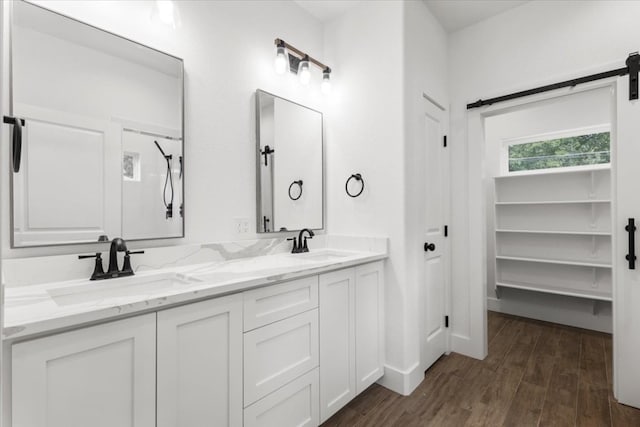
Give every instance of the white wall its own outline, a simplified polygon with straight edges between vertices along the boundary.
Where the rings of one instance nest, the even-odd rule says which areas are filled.
[[[412,160],[422,152],[420,118],[424,91],[446,106],[446,35],[422,2],[377,1],[365,2],[327,24],[325,34],[326,59],[335,69],[333,89],[327,108],[327,166],[328,232],[342,234],[385,235],[390,237],[390,257],[386,272],[386,356],[385,385],[399,392],[410,393],[424,376],[419,369],[419,288],[422,280],[421,245],[416,246],[414,235],[418,235],[420,208],[413,197],[421,191],[415,180],[423,171],[421,163]],[[344,189],[345,181],[353,173],[362,173],[366,187],[362,195],[356,199],[346,196]]]
[[[640,2],[610,1],[575,2],[571,1],[533,1],[450,35],[449,67],[450,71],[449,83],[452,109],[450,127],[453,176],[452,186],[453,257],[458,265],[467,265],[470,261],[468,250],[468,213],[467,171],[468,163],[480,160],[467,158],[466,103],[537,86],[610,69],[622,67],[628,54],[639,49],[640,29],[636,20],[640,13]],[[466,268],[457,268],[453,270],[454,317],[461,320],[453,323],[453,334],[467,335],[470,329],[468,320],[469,286],[484,287],[484,277],[469,277]]]
[[[596,317],[592,314],[593,302],[589,300],[577,301],[573,298],[551,295],[539,295],[531,292],[503,289],[502,296],[498,301],[495,292],[496,275],[495,252],[495,237],[494,176],[503,175],[505,165],[501,164],[504,159],[501,155],[505,140],[610,124],[611,116],[611,94],[609,88],[582,92],[549,101],[539,102],[508,113],[489,117],[485,121],[486,174],[485,181],[487,217],[487,293],[489,309],[508,313],[608,332],[612,330],[611,303],[601,303],[602,308]]]
[[[327,127],[327,209],[328,229],[330,233],[357,235],[380,235],[390,237],[390,258],[386,265],[385,299],[386,327],[386,364],[404,372],[409,366],[406,348],[409,341],[407,330],[409,321],[407,307],[411,303],[406,288],[406,275],[404,225],[403,163],[404,141],[403,116],[403,7],[399,1],[365,2],[326,25],[325,46],[328,63],[332,66],[335,76],[326,117]],[[347,178],[353,173],[361,173],[365,183],[365,191],[357,198],[348,197],[344,189]]]
[[[320,91],[321,72],[312,69],[312,81],[309,87],[301,87],[294,75],[277,76],[273,67],[274,48],[273,39],[280,37],[316,57],[323,59],[323,25],[294,3],[287,1],[217,1],[213,2],[177,1],[183,25],[174,29],[150,20],[152,1],[89,1],[37,1],[44,6],[184,59],[185,65],[185,135],[186,239],[133,243],[132,248],[173,244],[255,238],[255,124],[254,91],[259,88],[322,111],[324,99]],[[86,252],[98,249],[97,245],[88,245],[52,248],[9,249],[9,195],[4,191],[1,205],[3,258]],[[234,218],[248,218],[251,229],[248,234],[235,235]],[[4,132],[2,144],[2,159],[8,156],[8,133]],[[3,168],[0,186],[8,188],[8,171]]]

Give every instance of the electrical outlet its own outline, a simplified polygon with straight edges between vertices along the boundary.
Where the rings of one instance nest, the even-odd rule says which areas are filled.
[[[241,217],[237,217],[239,218],[234,218],[235,224],[235,230],[236,234],[247,234],[249,231],[249,218]]]

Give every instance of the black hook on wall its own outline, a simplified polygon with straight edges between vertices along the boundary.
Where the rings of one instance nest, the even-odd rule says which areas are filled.
[[[302,195],[303,191],[303,181],[301,180],[296,180],[291,183],[288,190],[288,194],[290,199],[294,201],[299,199]],[[297,197],[293,197],[291,193],[291,191],[294,185],[298,185],[299,187],[299,193]]]
[[[365,182],[360,173],[355,173],[350,176],[347,180],[345,184],[345,190],[347,194],[348,195],[353,198],[355,198],[361,195],[364,190],[365,186]],[[349,183],[353,178],[357,181],[361,182],[361,188],[359,192],[355,194],[352,194],[349,190]]]

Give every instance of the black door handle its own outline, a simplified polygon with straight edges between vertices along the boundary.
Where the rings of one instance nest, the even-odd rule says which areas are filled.
[[[4,123],[13,125],[12,140],[12,148],[11,152],[12,158],[12,168],[14,173],[18,173],[20,169],[21,158],[22,148],[22,141],[23,131],[22,126],[26,125],[24,120],[16,117],[3,116],[3,121]]]
[[[629,264],[629,269],[635,269],[635,262],[637,258],[635,252],[635,233],[636,229],[635,222],[634,218],[628,218],[628,224],[625,229],[628,233],[628,253],[625,257]]]
[[[431,251],[435,251],[436,247],[434,243],[425,243],[424,246],[424,251],[426,252]]]

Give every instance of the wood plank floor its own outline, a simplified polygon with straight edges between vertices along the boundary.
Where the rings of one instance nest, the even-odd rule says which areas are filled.
[[[410,396],[402,396],[374,384],[326,422],[323,426],[563,426],[640,426],[640,411],[617,403],[612,395],[612,342],[611,335],[495,313],[488,312],[489,354],[485,360],[480,361],[453,353],[440,359],[427,372],[424,380]]]

